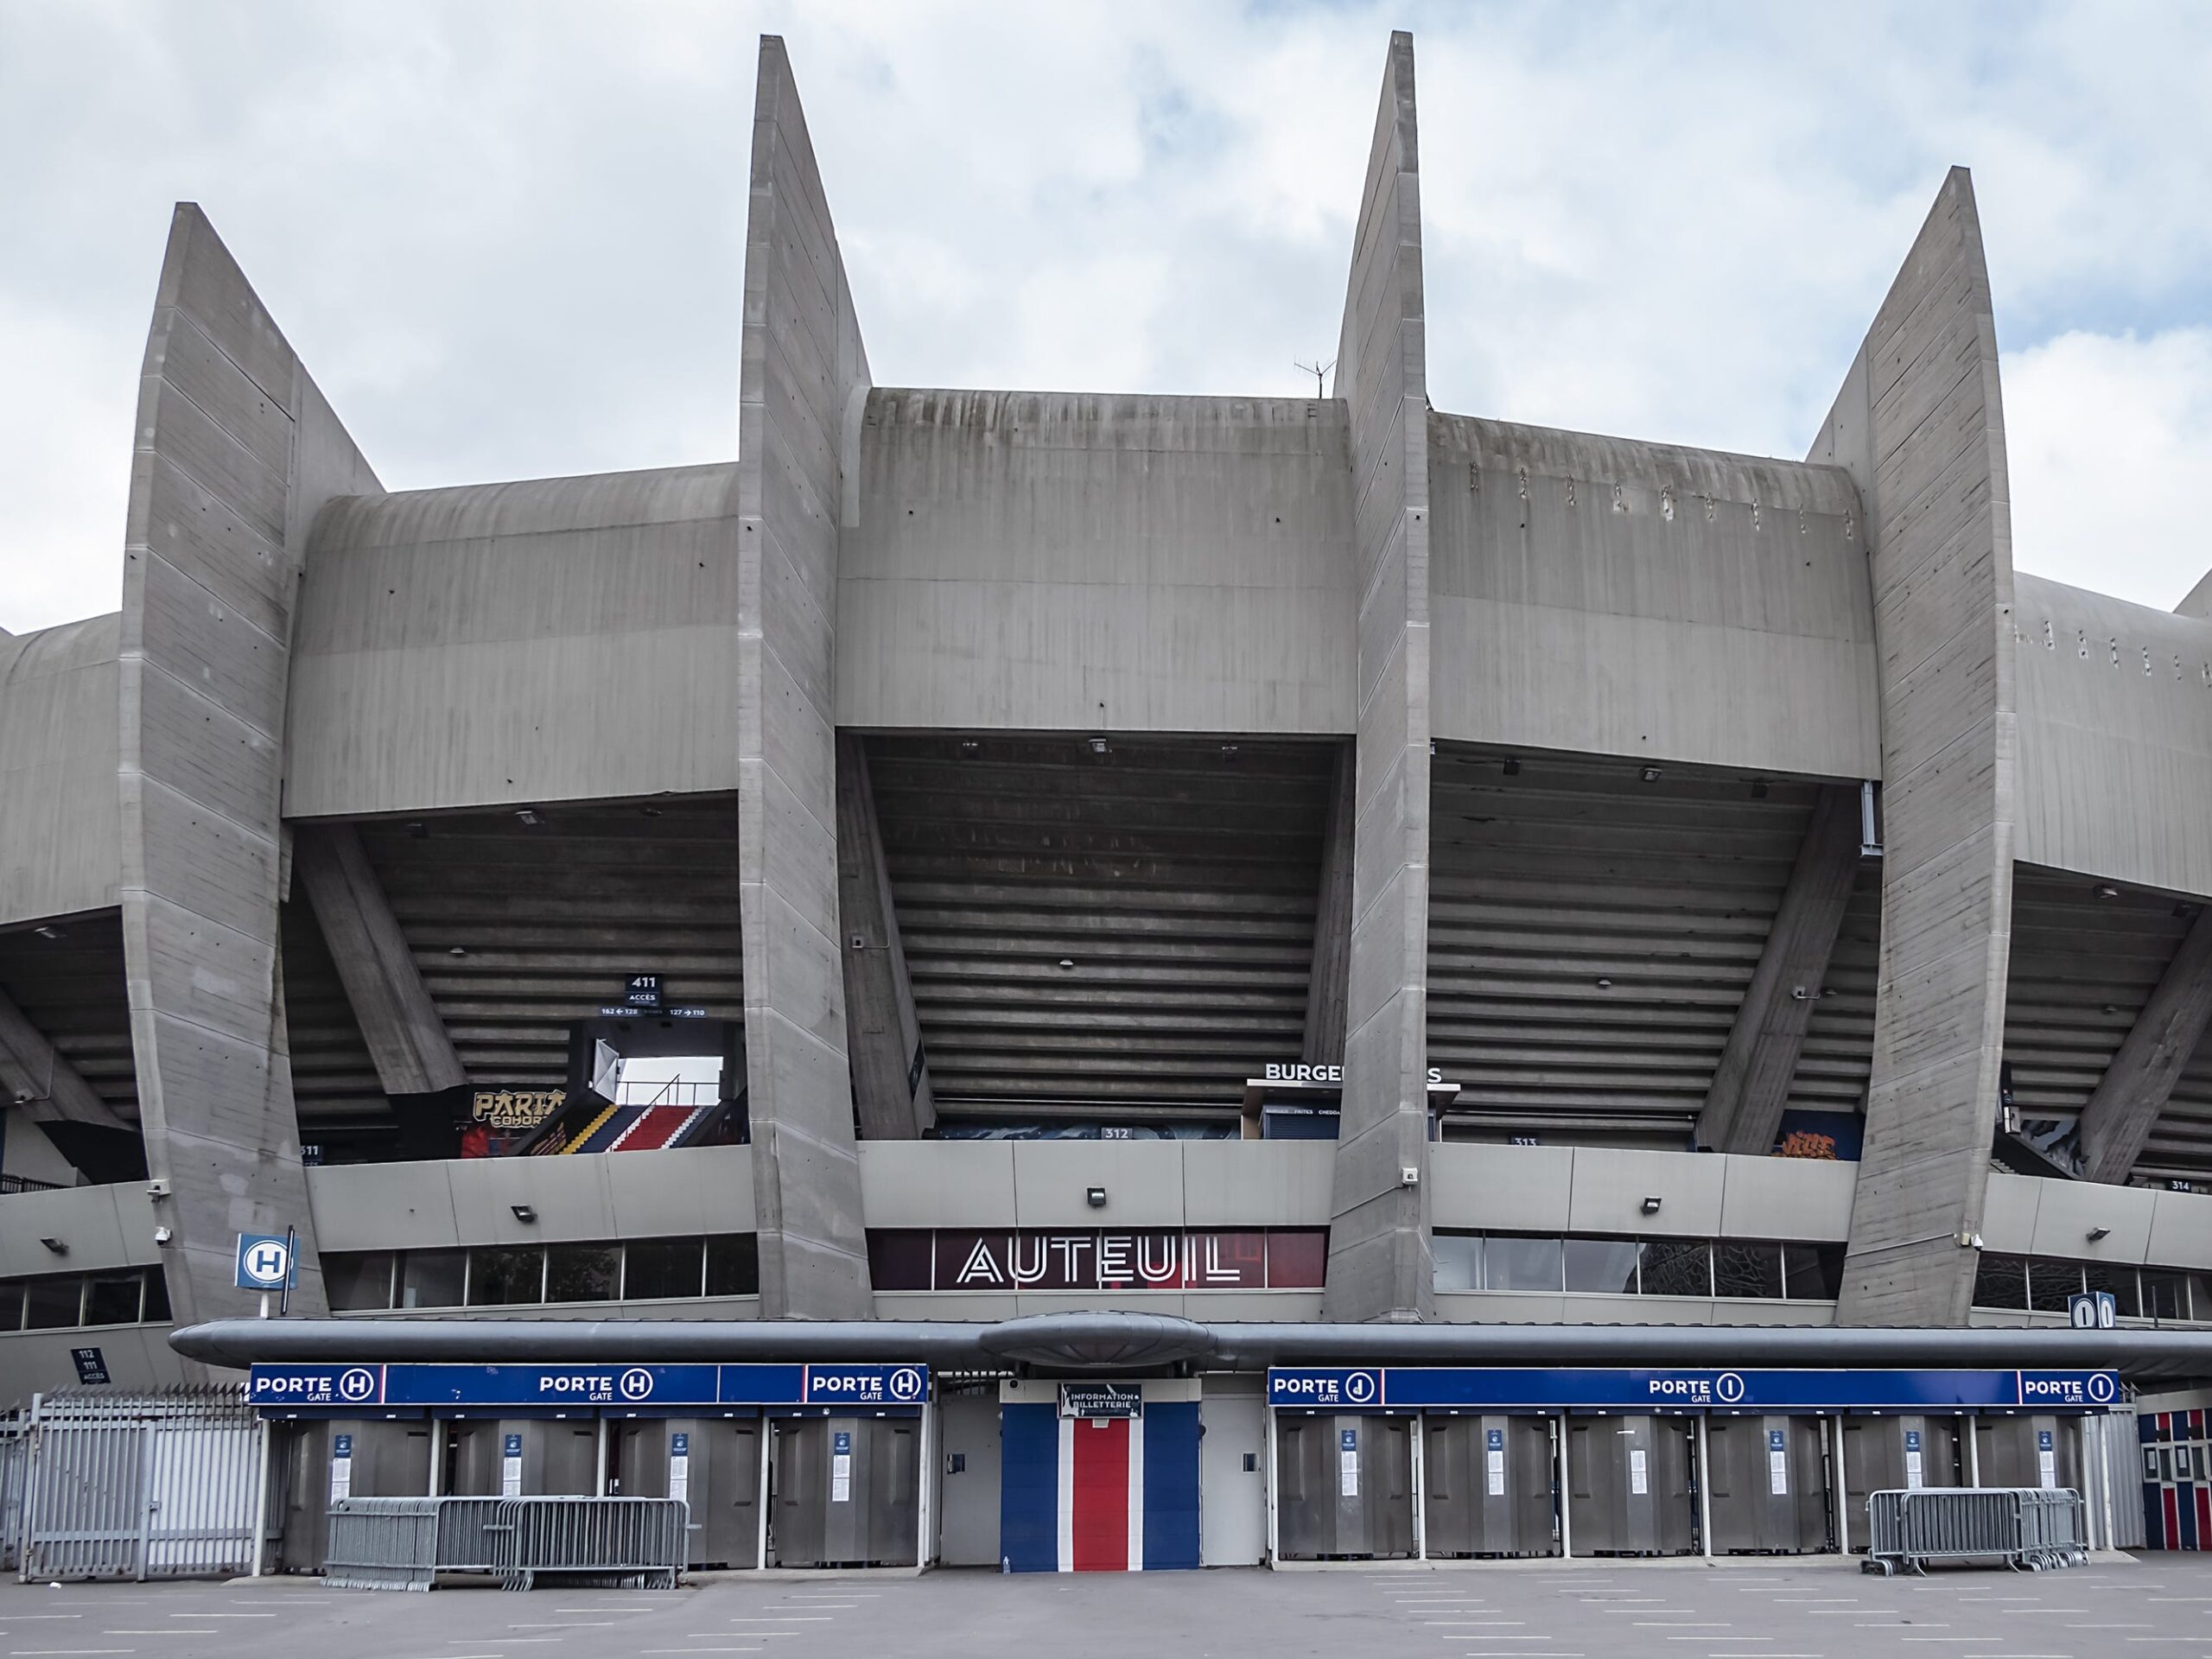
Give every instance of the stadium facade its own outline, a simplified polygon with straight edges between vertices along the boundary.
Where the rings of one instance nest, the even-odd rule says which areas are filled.
[[[84,1348],[126,1387],[202,1378],[169,1331],[255,1311],[233,1276],[239,1234],[297,1235],[293,1315],[403,1319],[812,1322],[850,1358],[852,1321],[894,1329],[1111,1311],[1348,1334],[1388,1327],[1612,1327],[1625,1360],[1728,1355],[1781,1328],[1928,1333],[2067,1323],[2070,1295],[2110,1291],[2126,1331],[2212,1323],[2212,594],[2169,613],[2014,572],[1991,290],[1970,178],[1948,175],[1802,462],[1755,458],[1445,414],[1428,404],[1412,41],[1389,47],[1329,397],[1195,397],[877,386],[785,53],[764,41],[753,139],[736,460],[685,468],[387,492],[199,208],[175,211],[142,372],[119,613],[0,641],[0,1062],[7,1084],[0,1395],[73,1382]],[[1160,1437],[1216,1387],[1179,1360],[1143,1387]],[[1013,1444],[1050,1386],[1018,1363],[988,1383]],[[644,1093],[617,1065],[675,1056],[720,1079]],[[1217,1392],[1259,1433],[1257,1382],[1228,1375]]]

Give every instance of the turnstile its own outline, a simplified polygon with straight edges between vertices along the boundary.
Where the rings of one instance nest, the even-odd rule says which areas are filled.
[[[600,1427],[594,1418],[545,1420],[519,1419],[455,1421],[443,1425],[448,1433],[445,1492],[454,1496],[598,1496]]]
[[[1961,1418],[1903,1414],[1885,1417],[1847,1416],[1844,1421],[1846,1513],[1850,1549],[1863,1550],[1868,1545],[1866,1497],[1874,1491],[1956,1487],[1965,1483]]]
[[[1287,1560],[1406,1558],[1414,1554],[1412,1495],[1413,1419],[1403,1417],[1281,1414],[1276,1423],[1278,1554]]]
[[[842,1416],[772,1420],[772,1556],[781,1567],[913,1566],[918,1560],[920,1421],[918,1416]]]
[[[1694,1421],[1688,1418],[1634,1414],[1567,1418],[1567,1478],[1572,1548],[1575,1554],[1649,1555],[1688,1554],[1697,1550]]]
[[[276,1567],[282,1572],[320,1572],[325,1562],[328,1510],[333,1499],[342,1497],[416,1497],[428,1492],[432,1424],[423,1421],[295,1421],[279,1425],[281,1450],[272,1458],[277,1487],[273,1516],[282,1532]]]
[[[708,1419],[631,1420],[613,1425],[618,1439],[613,1453],[620,1497],[682,1498],[690,1504],[690,1566],[696,1568],[751,1568],[760,1566],[760,1419]]]
[[[2085,1490],[2080,1455],[2080,1424],[2076,1420],[2047,1415],[1982,1417],[1974,1420],[1979,1484],[1984,1486]]]
[[[1713,1415],[1707,1421],[1707,1490],[1715,1554],[1799,1554],[1834,1548],[1826,1428],[1817,1417]]]
[[[1431,1557],[1539,1556],[1559,1553],[1553,1478],[1556,1420],[1546,1417],[1488,1414],[1459,1416],[1431,1415],[1423,1421],[1424,1514],[1427,1552]]]

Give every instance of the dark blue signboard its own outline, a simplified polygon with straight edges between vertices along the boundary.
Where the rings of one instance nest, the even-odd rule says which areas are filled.
[[[1907,1371],[1890,1370],[1565,1370],[1378,1367],[1375,1368],[1279,1368],[1269,1371],[1268,1400],[1274,1407],[1332,1409],[1711,1410],[1727,1412],[1993,1409],[2096,1410],[2120,1402],[2119,1375],[2111,1371]]]
[[[365,1365],[256,1364],[250,1369],[250,1402],[269,1407],[502,1407],[911,1406],[922,1404],[929,1390],[925,1366],[869,1363],[811,1366],[797,1364],[504,1365],[410,1364]]]

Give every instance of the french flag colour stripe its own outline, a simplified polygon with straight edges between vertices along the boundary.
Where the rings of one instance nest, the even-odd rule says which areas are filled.
[[[1198,1408],[1195,1402],[1147,1402],[1141,1417],[1089,1420],[1062,1418],[1054,1405],[1008,1402],[1001,1406],[1001,1547],[1007,1567],[1014,1571],[1110,1571],[1193,1568],[1198,1565]]]

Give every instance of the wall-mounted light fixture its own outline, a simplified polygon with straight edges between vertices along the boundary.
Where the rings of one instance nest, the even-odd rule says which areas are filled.
[[[1662,770],[1656,766],[1646,766],[1641,769],[1641,780],[1648,783],[1656,782],[1662,777]]]
[[[1108,739],[1103,735],[1090,738],[1090,747],[1094,755],[1104,756],[1110,751]]]
[[[46,1249],[57,1255],[66,1256],[69,1252],[69,1247],[66,1241],[60,1238],[53,1236],[41,1237],[40,1243]]]
[[[1642,1212],[1646,1215],[1653,1215],[1658,1213],[1662,1207],[1662,1200],[1661,1197],[1655,1195],[1643,1197],[1641,1205]]]
[[[2108,1227],[2101,1225],[2090,1227],[2086,1235],[2087,1241],[2090,1243],[2097,1243],[2108,1236],[2111,1230]]]
[[[535,810],[524,808],[518,810],[515,816],[524,826],[536,827],[542,822],[540,817]]]
[[[57,941],[66,937],[66,930],[53,925],[41,925],[32,930],[36,936],[48,941]]]
[[[1092,1186],[1086,1189],[1086,1200],[1090,1207],[1096,1209],[1103,1209],[1108,1202],[1107,1190],[1102,1186]]]
[[[2103,900],[2113,900],[2120,897],[2120,889],[2114,885],[2104,884],[2097,887],[2094,890],[2094,896]]]
[[[518,1221],[525,1224],[533,1224],[537,1220],[537,1213],[532,1205],[525,1204],[517,1204],[511,1205],[512,1211]]]

